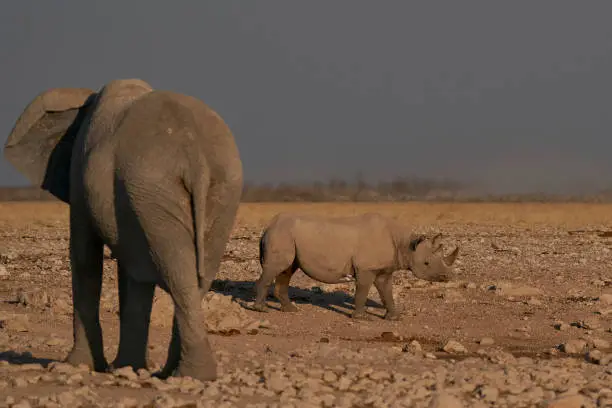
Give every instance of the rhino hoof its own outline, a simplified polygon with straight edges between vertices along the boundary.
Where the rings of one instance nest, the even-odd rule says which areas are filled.
[[[295,306],[296,305],[291,304],[287,305],[281,306],[281,311],[284,312],[288,312],[290,313],[297,312],[300,310]]]
[[[362,320],[364,321],[371,320],[370,316],[365,312],[359,312],[351,314],[351,317],[356,320]]]
[[[252,307],[253,310],[256,311],[264,313],[268,313],[268,309],[267,305],[263,304],[254,304]]]
[[[397,321],[400,320],[400,316],[399,313],[393,312],[395,313],[386,313],[385,318],[387,320],[393,321]]]

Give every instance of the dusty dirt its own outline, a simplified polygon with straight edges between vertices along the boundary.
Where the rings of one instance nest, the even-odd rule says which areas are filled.
[[[211,340],[219,362],[219,380],[204,384],[188,379],[151,380],[149,373],[124,370],[111,374],[94,373],[59,363],[72,345],[67,206],[52,203],[0,203],[0,407],[114,406],[133,407],[335,407],[612,407],[612,205],[553,204],[242,204],[217,281],[204,303]],[[280,313],[275,299],[270,295],[271,313],[263,314],[248,310],[254,281],[260,276],[257,241],[263,225],[279,211],[330,214],[346,214],[375,211],[412,222],[419,232],[444,232],[446,249],[461,245],[455,281],[442,284],[422,282],[403,270],[395,274],[395,297],[404,312],[399,322],[385,321],[376,290],[370,292],[371,321],[351,320],[353,284],[323,285],[298,272],[293,279],[290,295],[300,310],[296,313]],[[118,307],[114,261],[107,257],[101,310],[107,358],[113,359],[118,340]],[[153,311],[149,350],[152,370],[164,363],[173,307],[166,294],[158,291]]]

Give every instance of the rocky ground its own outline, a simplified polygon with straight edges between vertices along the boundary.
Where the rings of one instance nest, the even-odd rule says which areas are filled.
[[[612,206],[530,205],[352,205],[242,205],[218,278],[203,304],[212,343],[219,363],[219,380],[204,384],[187,378],[173,378],[163,381],[151,377],[150,372],[124,369],[106,375],[60,363],[72,344],[67,210],[59,203],[15,204],[0,204],[0,407],[337,407],[612,407]],[[249,310],[253,285],[259,274],[257,241],[263,225],[279,210],[333,214],[378,211],[413,223],[421,232],[443,231],[448,251],[457,243],[461,246],[456,280],[444,284],[419,281],[405,271],[395,273],[395,299],[404,310],[402,320],[394,323],[380,319],[384,312],[375,289],[370,292],[370,321],[351,320],[353,284],[323,285],[298,272],[292,281],[291,297],[300,310],[296,313],[279,313],[277,301],[270,295],[271,313],[263,314]],[[166,293],[156,292],[149,347],[150,371],[157,369],[165,360],[173,307]],[[114,260],[106,257],[102,307],[102,319],[107,357],[113,359],[118,339],[116,278]]]

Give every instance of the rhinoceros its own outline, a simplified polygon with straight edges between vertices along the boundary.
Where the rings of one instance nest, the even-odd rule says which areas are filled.
[[[453,275],[452,265],[457,257],[459,245],[448,255],[444,257],[440,233],[428,238],[422,234],[416,234],[396,221],[376,213],[368,213],[354,216],[334,217],[307,216],[289,213],[278,213],[270,222],[263,232],[259,242],[262,273],[256,284],[256,298],[252,308],[265,313],[268,309],[265,301],[270,284],[275,281],[274,293],[281,305],[281,312],[295,312],[298,308],[290,302],[288,291],[290,279],[298,268],[314,280],[329,284],[356,281],[353,319],[366,319],[365,305],[372,283],[376,287],[386,311],[385,319],[398,320],[400,316],[394,304],[392,289],[392,273],[398,270],[411,270],[417,278],[432,281],[449,281]]]

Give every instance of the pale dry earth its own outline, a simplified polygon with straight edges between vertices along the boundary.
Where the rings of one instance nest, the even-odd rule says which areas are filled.
[[[152,380],[150,373],[125,370],[112,374],[93,373],[58,363],[72,345],[67,205],[52,203],[0,203],[0,407],[116,406],[131,407],[464,407],[612,407],[612,205],[553,204],[242,204],[216,284],[204,303],[211,340],[218,357],[220,378],[206,385],[189,379]],[[323,285],[298,272],[292,282],[291,298],[301,309],[296,313],[281,313],[273,296],[268,299],[273,310],[265,315],[249,310],[253,283],[259,277],[258,238],[265,223],[279,211],[340,215],[376,211],[411,223],[418,232],[443,232],[448,252],[457,244],[461,246],[455,281],[444,284],[424,283],[405,271],[395,273],[395,298],[404,311],[400,322],[385,321],[375,288],[371,292],[371,321],[351,320],[353,284]],[[108,360],[113,359],[118,340],[118,308],[114,260],[106,259],[101,316]],[[158,291],[153,311],[149,350],[152,370],[160,366],[165,358],[173,307],[166,294]]]

